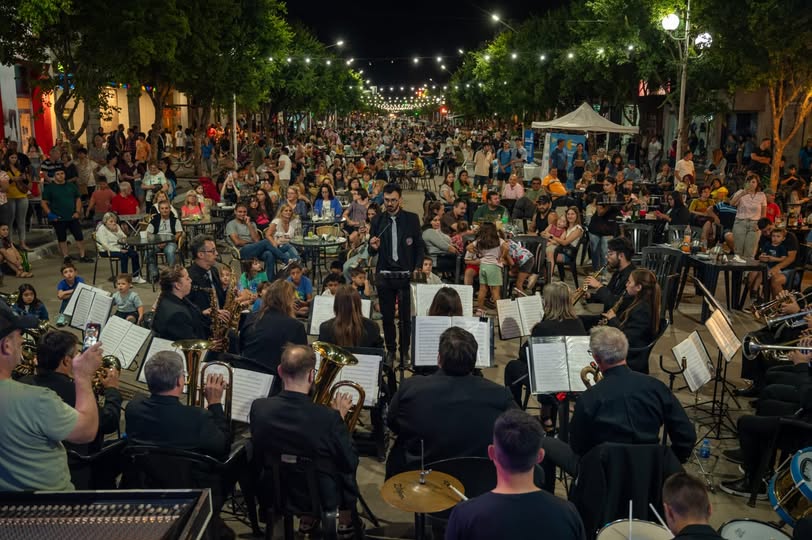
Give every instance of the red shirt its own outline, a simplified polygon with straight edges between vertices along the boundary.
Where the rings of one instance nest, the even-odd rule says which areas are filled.
[[[103,190],[96,189],[91,196],[90,201],[96,213],[100,215],[110,211],[111,207],[111,202],[116,194],[110,188]]]
[[[119,215],[134,215],[139,213],[139,203],[137,198],[132,195],[124,197],[117,193],[112,199],[112,210]]]
[[[781,211],[779,206],[775,203],[768,203],[766,207],[766,216],[773,224],[775,221],[775,219],[781,215]]]

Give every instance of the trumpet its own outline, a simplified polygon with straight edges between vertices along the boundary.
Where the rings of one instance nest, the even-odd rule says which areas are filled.
[[[808,315],[812,314],[812,309],[809,310],[801,311],[797,313],[784,315],[770,318],[771,317],[765,318],[764,322],[768,328],[772,329],[787,321],[793,321],[787,324],[791,327],[797,327],[807,324],[802,321],[794,321],[792,319],[804,318]]]
[[[578,303],[588,290],[588,285],[584,284],[573,294],[571,300],[571,304],[574,305]],[[597,279],[606,268],[608,264],[604,264],[598,271],[590,276]]]
[[[775,354],[781,351],[790,351],[794,350],[805,351],[812,351],[812,346],[796,346],[801,341],[809,336],[803,336],[799,338],[781,343],[770,345],[761,343],[756,336],[749,333],[743,339],[742,344],[743,356],[748,359],[752,359],[761,352],[768,351]]]
[[[812,296],[812,292],[808,295],[801,295],[801,292],[793,291],[790,293],[760,304],[753,304],[750,310],[756,320],[762,322],[780,315],[781,308],[786,304],[793,302],[799,303],[804,300],[809,296]]]

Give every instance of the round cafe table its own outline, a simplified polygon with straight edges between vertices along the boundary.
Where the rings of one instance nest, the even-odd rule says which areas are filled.
[[[337,251],[343,248],[347,244],[347,239],[343,237],[327,237],[326,239],[320,236],[305,236],[303,237],[296,237],[290,240],[290,244],[294,246],[300,253],[305,264],[310,268],[312,281],[314,286],[321,285],[322,277],[321,267],[331,253],[329,251]]]
[[[141,233],[127,237],[126,244],[135,248],[141,258],[142,266],[147,265],[147,280],[152,283],[154,288],[154,280],[151,274],[151,267],[154,266],[148,263],[155,262],[156,267],[158,262],[152,260],[155,256],[154,246],[161,244],[175,241],[175,236],[171,234],[139,234]]]
[[[216,238],[220,236],[224,229],[223,225],[225,221],[224,217],[210,216],[198,220],[194,219],[182,219],[181,222],[183,228],[189,241],[186,243],[190,260],[194,259],[191,250],[191,239],[200,234],[211,234]]]

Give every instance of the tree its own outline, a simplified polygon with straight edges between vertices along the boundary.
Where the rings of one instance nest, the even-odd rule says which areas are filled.
[[[98,60],[105,52],[95,38],[95,28],[107,24],[109,5],[99,0],[84,0],[75,4],[68,0],[8,0],[0,4],[0,59],[3,64],[27,63],[32,78],[31,83],[41,88],[44,93],[55,92],[54,109],[57,123],[69,142],[75,147],[86,129],[92,109],[99,109],[103,112],[109,108],[105,91],[110,81],[109,73],[99,66]],[[84,114],[77,126],[74,117],[81,101],[84,105]]]
[[[731,89],[742,88],[753,90],[766,88],[769,98],[773,152],[770,182],[772,189],[776,189],[779,181],[779,164],[788,143],[793,139],[812,111],[812,56],[810,48],[809,32],[812,22],[807,3],[802,0],[785,0],[778,2],[771,0],[744,0],[737,3],[719,3],[702,11],[701,15],[712,26],[713,46],[709,52],[725,67],[725,73],[729,78]],[[794,118],[789,119],[789,111],[794,111]]]

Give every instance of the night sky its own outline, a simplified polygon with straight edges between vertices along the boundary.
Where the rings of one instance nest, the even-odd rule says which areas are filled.
[[[356,70],[364,69],[363,78],[371,80],[371,84],[381,86],[420,85],[426,83],[446,84],[461,59],[457,49],[469,50],[475,49],[494,37],[504,26],[492,20],[491,14],[496,13],[513,27],[531,13],[540,13],[562,2],[558,0],[504,0],[501,4],[459,0],[412,0],[399,2],[362,0],[338,0],[310,2],[306,0],[288,0],[288,19],[300,21],[312,30],[322,42],[329,45],[341,39],[346,43],[338,52],[343,58],[355,58],[353,66]],[[436,56],[441,56],[446,67],[444,72]],[[417,65],[412,62],[415,56],[422,57]]]

